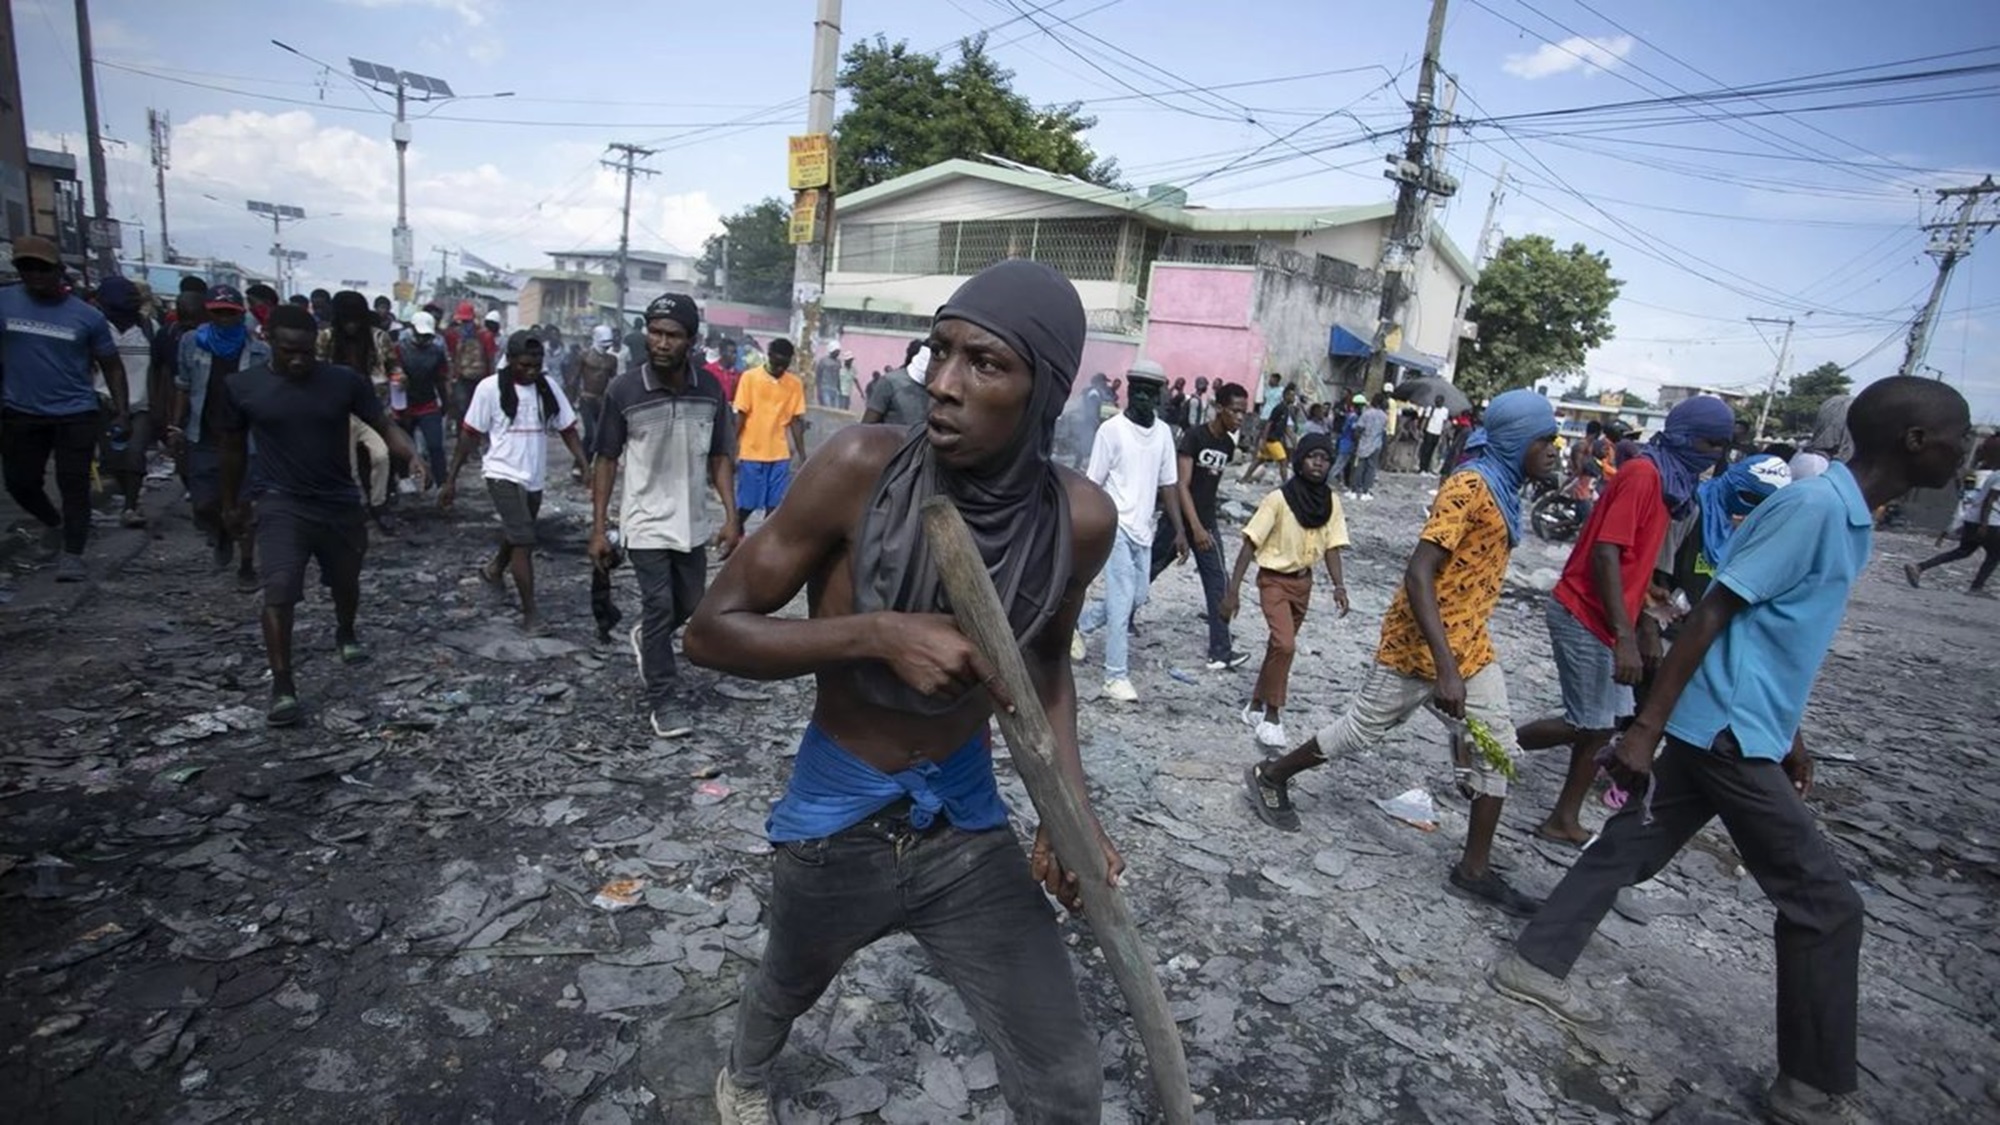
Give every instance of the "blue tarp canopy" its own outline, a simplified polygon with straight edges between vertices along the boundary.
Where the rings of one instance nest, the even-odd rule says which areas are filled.
[[[1369,340],[1335,323],[1331,329],[1329,345],[1329,354],[1338,357],[1368,357],[1374,352]]]
[[[1389,362],[1433,376],[1437,374],[1440,366],[1439,361],[1414,353],[1390,353],[1387,357]]]

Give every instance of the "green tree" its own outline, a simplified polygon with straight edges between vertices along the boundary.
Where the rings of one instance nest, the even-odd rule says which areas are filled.
[[[1773,431],[1787,434],[1806,434],[1813,428],[1819,408],[1827,399],[1851,393],[1852,383],[1839,364],[1829,361],[1791,378],[1786,393],[1778,398],[1772,405]]]
[[[1613,337],[1610,308],[1623,283],[1611,275],[1609,258],[1578,243],[1562,251],[1547,236],[1533,235],[1506,239],[1475,285],[1467,317],[1478,325],[1478,336],[1463,348],[1457,383],[1474,399],[1581,371],[1588,352]]]
[[[796,250],[789,242],[789,204],[775,197],[767,198],[722,219],[724,233],[707,238],[697,268],[724,299],[777,307],[791,307]],[[725,261],[725,242],[727,271],[718,275]]]
[[[939,57],[911,50],[905,40],[891,44],[881,35],[855,44],[846,52],[838,82],[852,101],[835,125],[837,190],[855,191],[949,159],[989,154],[1113,187],[1119,182],[1116,161],[1099,159],[1081,137],[1097,120],[1081,113],[1079,103],[1037,107],[1012,88],[1013,75],[986,52],[984,35],[959,42],[959,58],[947,67]]]

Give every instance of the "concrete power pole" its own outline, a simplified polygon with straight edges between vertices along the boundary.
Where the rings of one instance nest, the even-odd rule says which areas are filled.
[[[441,299],[437,296],[448,278],[448,265],[451,252],[446,246],[432,246],[432,251],[438,254],[440,259],[440,271],[433,283],[432,290],[434,299]]]
[[[825,187],[818,192],[816,213],[819,221],[812,240],[797,246],[795,261],[791,326],[795,342],[803,353],[811,349],[818,330],[832,221],[833,190]],[[834,124],[835,90],[840,48],[841,22],[841,0],[818,0],[808,98],[807,134],[830,135]]]
[[[1473,265],[1475,274],[1482,272],[1491,252],[1491,242],[1498,209],[1505,196],[1510,166],[1504,159],[1490,195],[1475,251]],[[1474,285],[1469,284],[1462,287],[1458,298],[1445,368],[1447,374],[1455,383],[1457,372],[1457,361],[1463,342],[1467,315]]]
[[[87,240],[102,276],[115,273],[118,248],[111,223],[107,168],[98,113],[90,20],[88,0],[75,0],[74,8],[78,42],[79,66],[89,169],[93,199],[92,219]]]
[[[1932,232],[1949,232],[1933,240],[1926,252],[1938,261],[1937,274],[1928,299],[1908,335],[1905,358],[1898,370],[1898,375],[1912,375],[1921,367],[1929,347],[1937,316],[1956,263],[1968,255],[1978,231],[1989,229],[1996,225],[1996,220],[1975,220],[1973,216],[1983,198],[2000,192],[1989,174],[1980,184],[1958,188],[1940,189],[1937,194],[1941,203],[1953,197],[1960,198],[1957,217],[1952,221],[1926,224],[1922,229]]]
[[[1426,40],[1408,138],[1402,156],[1389,158],[1392,166],[1384,175],[1398,183],[1396,204],[1389,237],[1385,240],[1380,259],[1382,294],[1364,388],[1371,396],[1382,388],[1385,376],[1387,343],[1392,329],[1401,322],[1403,306],[1414,288],[1412,280],[1417,252],[1425,242],[1424,205],[1430,197],[1448,197],[1456,192],[1456,182],[1432,165],[1431,131],[1434,115],[1440,51],[1446,20],[1447,0],[1432,0]]]
[[[1791,318],[1774,318],[1748,317],[1751,324],[1784,324],[1785,331],[1779,351],[1777,364],[1759,412],[1754,438],[1760,443],[1764,440],[1772,402],[1782,381],[1789,358],[1789,349],[1796,321]]]
[[[169,263],[174,261],[169,235],[165,182],[164,174],[170,166],[170,122],[167,112],[149,108],[147,112],[150,141],[150,159],[155,171],[158,206],[160,219],[159,242],[163,261]]]
[[[624,191],[616,275],[617,307],[613,319],[614,330],[622,337],[627,330],[625,324],[625,313],[629,281],[628,259],[631,198],[635,175],[656,175],[654,171],[637,167],[636,160],[655,154],[656,150],[626,143],[612,143],[608,148],[621,154],[622,161],[601,161],[605,166],[620,170],[624,173]]]

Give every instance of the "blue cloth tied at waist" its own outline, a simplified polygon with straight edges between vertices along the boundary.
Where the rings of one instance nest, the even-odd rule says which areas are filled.
[[[1008,815],[993,773],[988,731],[980,730],[942,762],[925,760],[893,774],[884,773],[844,749],[814,723],[805,728],[788,790],[767,818],[767,837],[773,844],[830,837],[854,826],[885,807],[907,797],[913,803],[908,822],[918,830],[930,829],[941,811],[952,826],[967,831],[982,831],[1006,826]]]

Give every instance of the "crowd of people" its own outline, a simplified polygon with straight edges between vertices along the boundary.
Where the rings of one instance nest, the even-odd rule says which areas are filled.
[[[1566,979],[1619,889],[1650,877],[1718,815],[1777,911],[1778,1067],[1768,1107],[1788,1123],[1851,1119],[1862,904],[1804,804],[1813,770],[1800,727],[1813,681],[1872,545],[1873,511],[1910,489],[1950,483],[1971,446],[1967,403],[1942,382],[1890,377],[1861,391],[1828,441],[1792,456],[1742,449],[1736,417],[1719,398],[1687,399],[1644,446],[1595,432],[1571,450],[1572,472],[1596,482],[1590,510],[1545,612],[1563,711],[1518,724],[1489,624],[1522,532],[1524,486],[1559,469],[1555,412],[1540,393],[1509,390],[1472,412],[1414,403],[1402,426],[1422,470],[1442,473],[1386,613],[1371,669],[1333,720],[1298,742],[1285,731],[1290,674],[1321,569],[1339,615],[1351,612],[1341,561],[1351,542],[1343,504],[1371,500],[1390,427],[1386,395],[1308,408],[1274,375],[1258,390],[1198,378],[1193,394],[1149,360],[1072,396],[1087,323],[1074,286],[1046,265],[1005,260],[961,285],[905,359],[868,388],[864,417],[805,458],[806,389],[785,339],[744,367],[727,340],[707,359],[695,299],[661,295],[622,343],[607,325],[574,351],[552,330],[505,333],[470,304],[422,309],[405,324],[353,291],[279,301],[268,287],[188,284],[158,321],[134,284],[108,278],[88,302],[65,287],[53,246],[15,242],[21,285],[0,290],[7,489],[50,533],[60,581],[82,575],[94,459],[114,475],[132,523],[150,439],[168,448],[217,561],[260,591],[274,727],[301,719],[290,641],[309,561],[331,597],[342,664],[369,658],[356,624],[369,527],[397,492],[433,489],[446,509],[475,454],[500,530],[480,577],[514,587],[525,628],[541,628],[533,561],[552,438],[589,486],[594,587],[627,562],[636,574],[642,616],[629,635],[652,734],[670,740],[694,729],[674,655],[727,674],[761,681],[814,676],[818,689],[789,783],[767,826],[775,850],[767,944],[738,1004],[736,1034],[714,1092],[724,1122],[769,1121],[772,1066],[790,1031],[853,954],[890,931],[910,932],[963,997],[993,1050],[1002,1096],[1023,1121],[1096,1121],[1103,1072],[1043,890],[1076,910],[1078,879],[1041,830],[1025,853],[1013,837],[992,769],[991,717],[1019,705],[983,651],[957,628],[917,512],[942,495],[963,514],[1048,717],[1060,773],[1085,795],[1074,668],[1101,633],[1104,700],[1134,703],[1128,638],[1153,578],[1192,554],[1202,579],[1209,669],[1247,664],[1230,634],[1253,565],[1266,649],[1242,716],[1265,755],[1243,770],[1250,814],[1281,832],[1300,827],[1289,786],[1302,771],[1343,760],[1428,709],[1449,731],[1439,756],[1471,804],[1463,852],[1445,877],[1450,893],[1528,920],[1492,987],[1582,1025],[1603,1017]],[[1567,777],[1539,834],[1585,850],[1545,902],[1511,885],[1492,851],[1517,754],[1567,745]],[[1911,567],[1908,579],[1985,547],[1988,577],[2000,486],[1983,482],[1966,509],[1960,551]],[[1217,495],[1238,457],[1250,483],[1277,467],[1228,559]],[[808,367],[820,402],[853,400],[851,364],[834,349]],[[1592,843],[1579,814],[1601,780],[1616,811]],[[1093,831],[1114,882],[1124,862],[1094,818]],[[1979,450],[1980,468],[2000,468],[2000,440]],[[53,458],[61,503],[43,494]],[[806,618],[781,612],[806,590]]]

